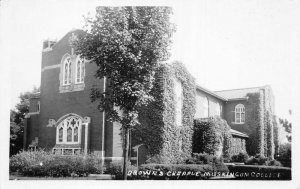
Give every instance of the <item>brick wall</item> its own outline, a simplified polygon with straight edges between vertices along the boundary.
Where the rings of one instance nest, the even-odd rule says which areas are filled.
[[[60,81],[59,76],[61,67],[54,65],[59,65],[63,56],[67,53],[71,54],[72,50],[69,44],[69,39],[73,33],[70,32],[62,38],[59,42],[55,44],[52,51],[43,52],[42,59],[42,68],[46,67],[49,69],[44,69],[41,74],[41,82],[40,105],[41,109],[40,112],[39,135],[39,146],[48,149],[52,148],[56,142],[56,127],[46,127],[49,119],[53,119],[57,121],[59,118],[69,113],[74,113],[79,115],[82,117],[91,117],[89,147],[91,151],[102,151],[102,133],[103,113],[97,109],[97,103],[91,103],[90,97],[91,88],[96,87],[103,91],[103,80],[95,79],[94,74],[97,66],[91,63],[86,63],[86,69],[84,81],[85,85],[84,90],[80,91],[60,93],[59,89],[60,85]],[[107,142],[105,146],[105,151],[112,152],[112,143],[109,142],[113,137],[113,131],[107,123],[105,134]],[[112,155],[112,153],[107,153],[107,155]],[[84,142],[84,138],[82,138],[82,143]],[[75,31],[77,35],[79,31]]]
[[[204,103],[207,103],[207,100],[205,99],[208,99],[208,114],[209,118],[211,116],[215,116],[217,115],[222,117],[223,119],[224,115],[224,102],[221,100],[201,90],[197,89],[196,92],[196,110],[195,119],[200,118],[206,118],[207,113],[203,111],[207,111]]]

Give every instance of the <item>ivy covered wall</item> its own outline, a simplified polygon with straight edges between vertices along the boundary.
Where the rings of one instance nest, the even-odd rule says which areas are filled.
[[[139,108],[139,119],[140,125],[135,128],[132,132],[132,141],[133,145],[138,144],[145,144],[148,148],[148,156],[158,163],[179,163],[191,155],[192,151],[193,122],[195,111],[195,96],[196,88],[194,79],[181,62],[175,62],[171,64],[163,64],[157,69],[155,83],[152,91],[155,101],[146,106]],[[182,107],[181,112],[182,124],[180,125],[176,124],[176,103],[174,89],[175,84],[174,81],[178,81],[181,82],[182,90]]]
[[[246,139],[244,138],[233,136],[231,141],[230,152],[231,157],[232,155],[236,155],[240,153],[241,152],[246,152]]]
[[[250,126],[251,130],[248,134],[249,138],[247,142],[247,152],[251,155],[260,154],[266,157],[274,158],[275,150],[275,141],[278,137],[278,133],[276,130],[277,125],[274,126],[274,99],[271,88],[268,85],[259,89],[258,93],[251,93],[247,94],[248,98],[247,103],[252,105],[252,109],[247,111],[249,112],[246,115],[246,124]]]
[[[231,128],[241,132],[245,133],[250,137],[247,139],[246,146],[247,152],[249,155],[253,155],[260,154],[269,157],[274,158],[275,150],[278,145],[276,141],[278,140],[278,133],[277,128],[276,121],[274,121],[274,99],[272,91],[268,85],[263,87],[258,87],[250,92],[245,94],[246,98],[244,99],[233,100],[226,102],[225,107],[225,118]],[[245,123],[241,124],[234,124],[234,109],[237,104],[243,104],[245,107]]]

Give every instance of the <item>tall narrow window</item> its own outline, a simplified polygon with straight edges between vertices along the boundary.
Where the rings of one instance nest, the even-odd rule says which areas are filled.
[[[78,56],[76,60],[76,74],[75,83],[83,83],[84,81],[85,68],[85,64],[84,59],[80,58],[80,56]]]
[[[217,102],[215,106],[216,110],[214,111],[216,111],[216,115],[219,116],[221,116],[221,105]]]
[[[68,83],[69,85],[72,81],[71,82],[72,78],[72,69],[71,65],[72,67],[72,63],[70,60],[69,66],[69,70],[68,79]]]
[[[59,142],[63,142],[63,127],[62,127],[61,128],[60,127],[58,131],[59,133]]]
[[[245,123],[245,108],[243,104],[238,104],[237,106],[236,104],[235,111],[235,123],[241,124]]]
[[[71,84],[71,68],[72,70],[71,66],[72,62],[71,64],[71,58],[69,57],[67,57],[64,62],[64,64],[63,69],[64,67],[63,74],[63,85],[67,85]]]
[[[72,142],[72,129],[70,126],[67,130],[67,142]]]
[[[210,117],[209,116],[209,100],[206,96],[203,100],[204,114],[204,118]]]

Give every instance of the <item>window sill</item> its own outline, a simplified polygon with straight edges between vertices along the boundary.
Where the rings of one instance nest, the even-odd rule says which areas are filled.
[[[231,123],[237,125],[241,125],[245,124],[245,122],[241,123],[233,122]]]
[[[62,93],[71,92],[80,91],[84,90],[85,84],[83,83],[79,83],[77,84],[63,85],[59,87],[59,92]]]
[[[54,154],[65,155],[77,155],[81,153],[81,145],[79,144],[69,144],[63,143],[65,144],[57,144],[53,147],[52,151]]]

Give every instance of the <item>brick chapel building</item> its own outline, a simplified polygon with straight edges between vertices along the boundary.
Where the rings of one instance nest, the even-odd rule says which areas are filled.
[[[87,63],[78,55],[74,54],[74,50],[69,43],[69,38],[73,35],[80,35],[81,30],[74,30],[66,34],[63,38],[58,41],[45,41],[43,45],[41,72],[41,80],[40,93],[35,94],[30,100],[29,112],[26,117],[25,123],[24,142],[24,149],[34,149],[38,147],[51,150],[55,153],[67,155],[71,155],[79,153],[93,153],[98,155],[107,160],[121,160],[123,151],[120,133],[120,124],[105,121],[105,112],[100,112],[97,108],[97,103],[91,103],[90,96],[90,92],[93,87],[97,87],[104,91],[106,90],[106,82],[104,79],[100,80],[94,77],[95,70],[97,69],[95,64]],[[195,88],[196,100],[196,108],[194,118],[205,118],[213,116],[219,116],[227,121],[231,128],[231,133],[233,137],[236,153],[247,150],[250,154],[261,153],[271,157],[274,153],[273,146],[268,146],[267,141],[269,140],[273,141],[273,127],[265,123],[267,119],[266,115],[274,115],[274,102],[272,92],[270,86],[265,86],[252,88],[217,91],[214,92],[197,85]],[[140,160],[139,164],[145,161],[145,158],[133,153],[131,158],[136,161]],[[142,144],[136,144],[131,147],[134,152],[146,150],[141,148]],[[248,149],[249,145],[256,146]],[[258,136],[262,140],[256,140]],[[263,132],[266,130],[270,132]]]

